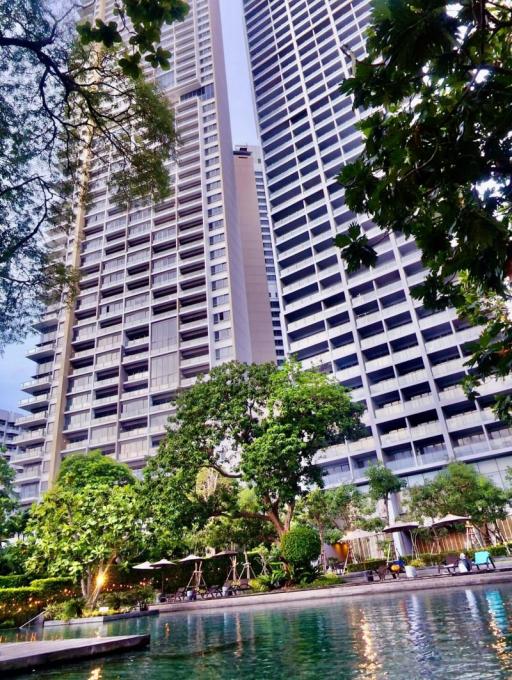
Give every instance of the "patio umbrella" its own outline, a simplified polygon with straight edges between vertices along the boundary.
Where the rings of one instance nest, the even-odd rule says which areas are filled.
[[[443,517],[439,519],[436,519],[432,526],[437,528],[447,526],[451,524],[464,523],[471,518],[467,516],[460,516],[452,514],[448,514]]]
[[[179,562],[182,563],[194,562],[194,570],[188,583],[186,588],[188,588],[192,585],[198,589],[201,585],[205,585],[202,574],[202,563],[205,559],[209,559],[209,558],[191,554],[179,560]]]
[[[374,533],[370,532],[360,529],[355,529],[355,530],[347,532],[340,540],[344,542],[347,542],[360,539],[367,538],[374,535]]]
[[[133,566],[132,569],[139,570],[152,570],[153,568],[149,561],[146,561],[139,564]]]
[[[226,582],[231,580],[238,581],[238,551],[234,550],[226,550],[210,555],[210,559],[213,559],[223,557],[229,557],[230,559],[231,565],[226,578]]]
[[[411,540],[413,557],[416,552],[417,552],[414,531],[419,528],[419,524],[416,522],[404,522],[398,521],[385,527],[382,531],[388,534],[396,533],[404,531],[409,531]],[[389,558],[389,554],[390,550],[388,550],[388,560]],[[395,554],[396,552],[396,546],[395,548]]]
[[[383,533],[392,533],[404,531],[411,531],[417,529],[419,526],[419,524],[415,522],[402,522],[398,521],[393,524],[388,525],[383,529]]]
[[[161,569],[161,590],[164,594],[164,569],[175,564],[175,562],[170,561],[164,558],[163,558],[157,562],[151,564],[151,568],[156,570]]]

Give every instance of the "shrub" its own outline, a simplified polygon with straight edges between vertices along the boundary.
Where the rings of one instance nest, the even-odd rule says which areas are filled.
[[[84,607],[84,600],[81,598],[74,598],[60,603],[53,603],[47,606],[45,613],[45,620],[59,620],[68,621],[74,618],[78,618],[82,615]]]
[[[296,526],[285,533],[281,540],[281,554],[285,561],[293,565],[305,565],[318,558],[321,549],[321,545],[318,532],[307,526]]]
[[[5,621],[9,616],[9,620],[13,619],[18,624],[23,623],[39,613],[44,607],[45,601],[40,590],[29,587],[18,587],[16,588],[6,588],[0,589],[0,621]]]
[[[423,568],[427,565],[426,564],[423,560],[419,558],[416,558],[409,561],[408,560],[408,565],[417,568]]]
[[[28,585],[28,578],[24,575],[12,574],[10,575],[0,575],[0,589],[3,588],[21,587],[22,586]]]
[[[271,577],[269,576],[261,575],[257,577],[249,580],[249,585],[252,590],[256,592],[268,592],[271,588]]]
[[[0,629],[7,629],[16,627],[16,622],[12,619],[6,619],[0,623]]]
[[[346,571],[349,573],[360,572],[358,571],[375,570],[380,566],[386,564],[386,560],[381,558],[379,559],[369,559],[365,561],[360,563],[356,563],[347,565]]]
[[[76,592],[76,586],[72,579],[68,577],[53,577],[51,578],[37,579],[30,582],[30,587],[39,590],[44,598],[48,600],[52,600],[56,597],[61,598],[68,597]]]

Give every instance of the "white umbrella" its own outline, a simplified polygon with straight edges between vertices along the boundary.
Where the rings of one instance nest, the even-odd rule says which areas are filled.
[[[151,564],[151,568],[159,569],[160,568],[164,568],[175,564],[175,562],[167,560],[168,559],[163,558],[157,562]]]
[[[155,569],[159,569],[162,570],[161,586],[162,594],[164,591],[164,571],[163,571],[166,567],[174,565],[176,563],[163,558],[157,562],[151,564],[151,568]]]
[[[190,588],[192,586],[195,588],[199,588],[203,585],[205,585],[202,573],[202,564],[203,560],[208,559],[208,557],[203,557],[191,554],[179,560],[179,562],[182,563],[194,562],[194,569],[186,588]]]
[[[186,557],[179,560],[180,563],[184,563],[192,561],[197,562],[197,561],[201,561],[208,558],[199,556],[192,554],[191,554],[187,556]]]
[[[144,562],[133,566],[132,569],[141,570],[149,570],[153,569],[153,566],[148,562],[150,561],[146,561]]]

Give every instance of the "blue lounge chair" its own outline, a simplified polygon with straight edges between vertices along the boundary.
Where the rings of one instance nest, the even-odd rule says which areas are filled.
[[[476,551],[473,561],[473,563],[479,571],[481,567],[485,566],[488,571],[490,564],[494,570],[497,568],[489,552],[487,551]]]

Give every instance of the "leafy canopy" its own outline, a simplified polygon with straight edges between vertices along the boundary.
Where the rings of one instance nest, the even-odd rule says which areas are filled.
[[[389,514],[388,503],[391,495],[399,492],[405,487],[405,482],[398,477],[388,468],[383,463],[379,462],[371,465],[366,469],[369,487],[368,496],[373,502],[383,501],[384,510],[387,522],[389,522]]]
[[[78,455],[68,464],[63,466],[57,482],[53,489],[45,494],[42,500],[31,508],[26,534],[28,552],[27,569],[38,573],[44,567],[50,575],[68,575],[80,579],[83,594],[90,608],[94,607],[110,568],[115,563],[133,558],[139,553],[143,539],[143,527],[140,508],[140,490],[134,477],[127,474],[126,466],[112,460],[112,467],[98,465],[97,454],[93,454],[93,461],[90,465],[85,456]],[[80,478],[82,469],[84,473],[84,482]]]
[[[159,39],[162,24],[184,17],[185,2],[164,0],[118,3],[120,17],[139,16],[130,31],[141,37],[137,43],[124,47],[100,27],[91,36],[82,26],[81,37],[76,32],[77,6],[72,0],[56,3],[45,0],[10,0],[0,4],[0,69],[2,76],[0,87],[0,346],[22,339],[46,305],[73,298],[77,289],[77,272],[61,258],[57,247],[75,227],[79,209],[90,198],[96,176],[108,170],[104,180],[111,189],[112,203],[125,204],[138,200],[160,200],[171,191],[167,161],[175,157],[177,145],[173,111],[168,100],[156,87],[145,80],[139,68],[127,68],[124,62],[145,50],[163,67],[161,51],[151,48],[148,38]]]
[[[0,446],[0,545],[2,540],[11,536],[16,526],[16,512],[20,506],[14,489],[15,472],[4,455],[4,452]]]
[[[168,434],[157,455],[150,460],[145,471],[145,496],[149,505],[148,514],[159,527],[168,527],[169,536],[175,535],[180,523],[190,526],[195,519],[224,515],[272,523],[279,536],[289,529],[297,498],[305,494],[308,487],[322,484],[321,470],[312,462],[318,449],[358,435],[361,430],[359,418],[361,407],[351,402],[346,389],[328,376],[309,370],[303,370],[297,362],[289,361],[280,370],[274,364],[252,365],[230,362],[214,368],[207,378],[200,378],[194,386],[179,396],[176,402],[176,416],[171,419]],[[218,473],[220,479],[234,480],[235,485],[229,493],[222,484],[206,498],[197,494],[196,476],[205,469]],[[253,490],[255,502],[250,509],[237,505],[237,485]]]
[[[455,462],[450,464],[444,469],[432,480],[427,482],[422,486],[408,488],[406,503],[410,514],[420,521],[425,517],[432,518],[452,514],[470,517],[474,524],[485,527],[490,524],[494,525],[499,520],[505,519],[508,514],[507,509],[511,499],[511,491],[500,488],[487,477],[481,474],[473,467],[461,462]]]
[[[370,214],[376,224],[384,230],[413,238],[422,252],[422,260],[427,278],[412,291],[431,310],[453,305],[473,323],[482,323],[487,327],[471,358],[475,376],[468,390],[490,375],[508,375],[512,369],[512,325],[504,304],[509,299],[512,268],[512,246],[510,212],[512,192],[511,150],[512,146],[512,53],[510,49],[511,3],[469,0],[449,4],[440,0],[374,0],[365,58],[354,61],[353,75],[342,84],[341,91],[352,96],[355,110],[365,109],[360,125],[365,145],[360,158],[342,168],[338,179],[345,188],[346,203],[353,211]],[[337,240],[350,271],[375,264],[381,235],[370,241],[354,223]],[[512,404],[502,402],[498,412],[504,416]]]

